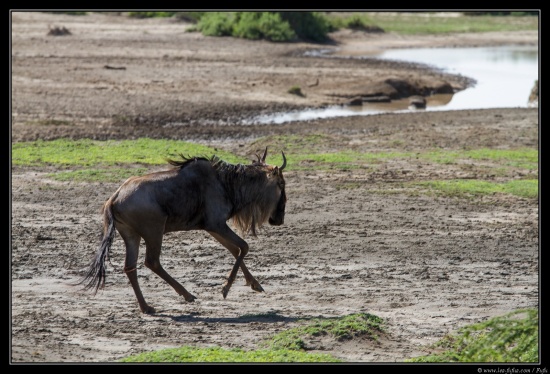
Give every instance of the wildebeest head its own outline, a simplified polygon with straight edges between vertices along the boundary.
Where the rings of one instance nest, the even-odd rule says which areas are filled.
[[[283,176],[282,171],[286,165],[286,159],[283,152],[283,163],[282,167],[274,166],[269,177],[273,179],[273,193],[275,197],[274,201],[277,201],[275,208],[273,209],[268,221],[272,225],[282,225],[284,222],[285,208],[287,199],[285,189],[285,181]]]
[[[287,199],[285,189],[285,182],[282,171],[286,166],[287,162],[283,151],[282,153],[283,163],[280,167],[266,164],[265,161],[267,154],[267,146],[262,157],[256,154],[258,160],[253,162],[254,165],[264,166],[266,168],[269,181],[265,192],[267,201],[271,202],[269,211],[271,212],[268,221],[271,225],[282,225],[284,222],[285,208]]]
[[[233,165],[222,161],[215,157],[211,161],[219,179],[227,192],[227,196],[233,207],[231,218],[237,229],[244,235],[250,232],[254,237],[257,229],[267,222],[273,225],[280,225],[284,223],[284,218],[286,201],[285,182],[282,172],[287,163],[284,153],[282,151],[283,161],[282,166],[269,165],[265,163],[267,148],[262,156],[257,155],[257,160],[248,165],[237,164]]]

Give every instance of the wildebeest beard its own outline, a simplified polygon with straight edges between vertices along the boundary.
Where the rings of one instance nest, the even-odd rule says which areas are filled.
[[[268,221],[272,213],[269,208],[274,205],[271,197],[264,193],[265,189],[271,184],[276,184],[278,181],[268,178],[268,175],[271,171],[268,165],[256,164],[249,165],[237,164],[236,165],[227,163],[214,156],[210,161],[217,173],[218,178],[226,190],[228,199],[233,203],[232,220],[239,232],[243,235],[250,233],[253,237],[257,235],[257,231],[264,223]],[[284,189],[276,206],[280,209],[280,200],[285,199]]]

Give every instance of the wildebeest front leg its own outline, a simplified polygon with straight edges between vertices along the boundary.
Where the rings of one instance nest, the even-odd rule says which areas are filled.
[[[178,282],[165,271],[160,262],[160,258],[163,228],[152,231],[154,232],[143,235],[146,244],[145,265],[173,287],[176,292],[184,297],[187,302],[192,302],[197,298],[190,293]]]
[[[247,268],[244,262],[244,258],[248,252],[248,244],[233,232],[229,227],[225,226],[220,232],[208,231],[211,235],[232,253],[236,260],[232,270],[230,273],[228,278],[222,289],[222,293],[225,299],[236,276],[239,266],[241,269],[246,281],[246,285],[250,285],[252,289],[258,292],[263,292],[264,290],[260,284],[252,275]]]

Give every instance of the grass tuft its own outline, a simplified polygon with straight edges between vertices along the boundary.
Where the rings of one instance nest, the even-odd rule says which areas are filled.
[[[337,318],[320,318],[309,321],[306,325],[294,328],[284,331],[261,343],[261,346],[276,350],[280,349],[303,350],[307,348],[304,339],[308,337],[327,335],[331,336],[339,341],[349,339],[361,335],[366,335],[376,341],[379,333],[384,332],[383,321],[381,318],[371,314],[365,313],[359,313]]]
[[[508,363],[517,362],[539,362],[538,347],[538,309],[522,309],[510,313],[506,315],[493,318],[487,321],[461,328],[457,334],[447,336],[435,344],[434,348],[444,349],[441,353],[418,357],[408,360],[410,362],[504,362]]]
[[[125,363],[133,362],[148,363],[160,362],[165,363],[198,362],[266,362],[274,363],[305,362],[341,362],[341,361],[329,355],[321,354],[311,354],[290,350],[264,350],[246,351],[238,348],[228,349],[217,347],[200,348],[188,346],[184,346],[179,348],[165,349],[157,351],[138,354],[119,360]]]

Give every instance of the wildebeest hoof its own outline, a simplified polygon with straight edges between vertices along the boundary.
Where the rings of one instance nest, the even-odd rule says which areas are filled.
[[[222,294],[224,299],[225,299],[229,291],[230,287],[228,287],[227,285],[223,287],[222,290]]]
[[[258,283],[253,283],[251,286],[251,288],[255,291],[260,292],[264,292],[264,290],[260,284]]]
[[[142,313],[149,314],[154,314],[156,312],[155,308],[148,306],[146,306],[140,310],[142,310]]]
[[[246,286],[250,286],[252,289],[253,290],[259,292],[264,292],[264,290],[260,284],[255,278],[252,277],[246,280]]]
[[[197,298],[193,295],[189,294],[186,298],[185,296],[185,300],[188,302],[194,302],[196,299]]]

